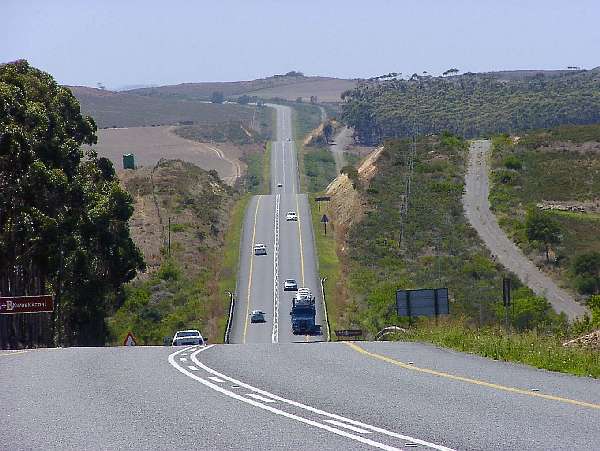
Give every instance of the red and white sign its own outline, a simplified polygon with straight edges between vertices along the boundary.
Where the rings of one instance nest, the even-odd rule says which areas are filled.
[[[39,295],[35,296],[0,297],[0,314],[12,314],[29,313],[52,312],[54,307],[52,295]]]
[[[128,332],[128,333],[123,343],[124,346],[136,346],[137,344],[137,342],[132,332]]]

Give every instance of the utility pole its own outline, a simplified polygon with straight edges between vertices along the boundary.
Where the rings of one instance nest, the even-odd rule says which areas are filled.
[[[171,217],[169,217],[168,220],[168,255],[170,258],[171,254]]]

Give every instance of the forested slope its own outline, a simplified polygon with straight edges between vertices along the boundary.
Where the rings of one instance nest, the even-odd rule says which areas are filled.
[[[372,144],[391,138],[448,131],[467,138],[494,133],[546,128],[563,124],[588,124],[600,122],[600,68],[588,71],[523,74],[518,77],[507,77],[499,73],[474,74],[470,73],[451,77],[435,77],[414,75],[409,80],[395,79],[362,82],[354,89],[343,94],[342,119],[355,130],[358,139],[363,143]]]

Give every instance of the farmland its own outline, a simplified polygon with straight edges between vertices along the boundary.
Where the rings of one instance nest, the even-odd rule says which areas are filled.
[[[173,132],[175,127],[167,126],[158,127],[140,127],[109,129],[102,129],[98,131],[98,144],[93,147],[99,155],[110,159],[117,168],[122,168],[122,154],[127,153],[135,154],[137,166],[151,166],[157,163],[161,158],[178,159],[192,163],[206,170],[215,169],[223,180],[231,183],[245,171],[244,163],[239,160],[247,154],[261,150],[260,145],[236,146],[229,143],[209,144],[197,142],[180,137]]]
[[[138,95],[127,92],[116,92],[84,87],[69,87],[80,103],[82,112],[93,117],[99,128],[116,127],[133,127],[157,125],[174,125],[183,122],[222,123],[229,121],[237,121],[250,122],[254,114],[254,107],[228,104],[216,104],[172,98],[157,97]]]

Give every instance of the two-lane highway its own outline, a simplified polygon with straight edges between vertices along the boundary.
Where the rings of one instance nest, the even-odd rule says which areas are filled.
[[[316,321],[325,330],[326,326],[315,252],[310,208],[307,195],[299,193],[299,179],[297,159],[292,133],[292,111],[289,107],[278,105],[268,105],[277,111],[276,139],[271,144],[271,195],[253,196],[246,213],[241,242],[238,284],[230,339],[230,343],[280,343],[298,341],[322,341],[324,336],[297,336],[292,333],[290,314],[293,292],[283,290],[284,279],[295,279],[300,287],[309,287],[316,297],[317,309]],[[250,323],[250,313],[254,310],[261,310],[266,313],[266,323]],[[254,244],[265,244],[268,255],[253,255]],[[287,212],[296,212],[298,221],[286,221]]]

